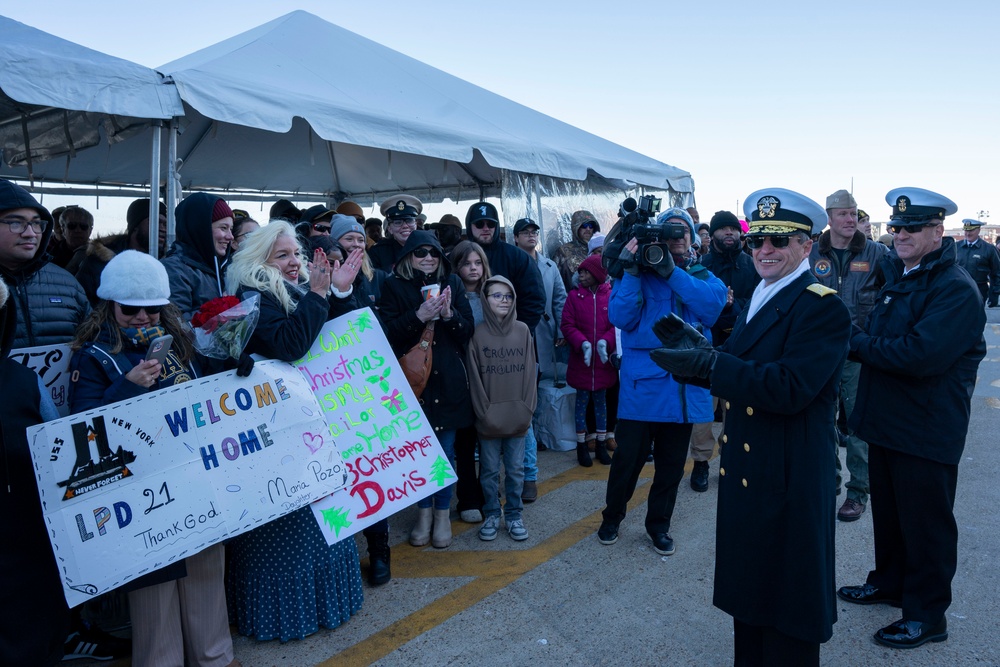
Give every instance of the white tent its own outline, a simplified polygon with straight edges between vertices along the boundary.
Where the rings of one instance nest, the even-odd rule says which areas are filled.
[[[321,192],[337,198],[403,190],[453,196],[457,187],[471,187],[498,194],[502,170],[582,181],[595,174],[607,180],[626,181],[661,190],[689,192],[693,189],[689,174],[546,116],[302,11],[297,11],[158,68],[173,80],[186,104],[203,117],[215,121],[208,135],[202,119],[192,121],[203,142],[188,154],[180,175],[185,187],[218,186],[218,175],[226,174],[226,185],[240,189]],[[280,168],[262,170],[257,160],[242,160],[248,146],[260,154],[260,161]]]
[[[184,112],[176,88],[164,84],[161,76],[151,69],[83,47],[0,15],[0,145],[5,163],[23,164],[26,170],[21,175],[31,177],[28,164],[67,156],[100,143],[99,132],[110,142],[120,141],[140,127],[149,127],[148,119],[169,119]],[[62,165],[50,164],[41,169],[47,176]],[[148,168],[150,159],[147,151],[143,164]],[[97,182],[81,174],[82,182]]]
[[[429,202],[502,197],[505,215],[533,215],[542,220],[547,247],[569,233],[567,207],[586,207],[612,218],[624,191],[649,190],[671,195],[671,203],[690,202],[694,185],[688,173],[568,125],[422,63],[302,11],[297,11],[158,68],[160,73],[73,44],[7,19],[0,23],[5,42],[0,46],[0,86],[11,102],[0,101],[0,177],[31,180],[41,192],[62,192],[60,183],[87,184],[91,193],[115,194],[115,188],[148,186],[152,172],[160,186],[172,182],[185,190],[219,190],[231,199],[354,200],[364,205],[399,192],[410,192]],[[159,131],[139,132],[153,119],[171,118],[168,145],[159,149]],[[168,209],[180,191],[167,187]],[[79,123],[64,110],[84,110]],[[166,178],[160,174],[159,159],[167,162]]]

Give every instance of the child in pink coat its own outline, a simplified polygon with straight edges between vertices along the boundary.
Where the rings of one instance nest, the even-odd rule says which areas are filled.
[[[591,467],[592,463],[585,440],[586,436],[586,414],[588,403],[593,400],[596,420],[598,444],[595,448],[598,460],[603,464],[610,464],[611,460],[606,448],[607,424],[606,390],[614,385],[617,379],[617,372],[608,360],[615,350],[615,331],[608,318],[608,306],[611,289],[599,255],[593,255],[586,258],[578,267],[579,285],[568,294],[564,307],[561,328],[570,349],[566,383],[577,390],[575,414],[578,462],[585,467]]]

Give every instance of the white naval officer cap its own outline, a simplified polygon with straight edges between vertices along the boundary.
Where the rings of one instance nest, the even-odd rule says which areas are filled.
[[[766,188],[751,193],[744,201],[744,212],[749,228],[748,235],[772,235],[789,234],[800,231],[812,236],[820,233],[827,224],[828,216],[824,207],[808,197],[787,189],[779,188]]]
[[[951,215],[957,212],[958,207],[953,201],[942,195],[928,190],[914,187],[901,187],[889,191],[885,198],[886,203],[892,207],[891,221],[894,226],[915,226],[936,221],[943,221],[946,215]]]

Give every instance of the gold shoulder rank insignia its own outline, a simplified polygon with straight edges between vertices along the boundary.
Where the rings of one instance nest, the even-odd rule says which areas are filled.
[[[819,283],[813,283],[807,287],[807,290],[812,292],[822,297],[832,294],[836,294],[837,290],[823,285]]]

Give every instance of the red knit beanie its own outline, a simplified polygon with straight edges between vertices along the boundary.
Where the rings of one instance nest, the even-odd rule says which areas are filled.
[[[218,199],[213,207],[212,216],[212,223],[227,217],[233,218],[233,214],[232,210],[228,204],[222,199]]]
[[[592,274],[596,280],[598,284],[604,283],[607,279],[608,275],[602,264],[602,257],[598,255],[589,255],[577,268],[585,270]]]

